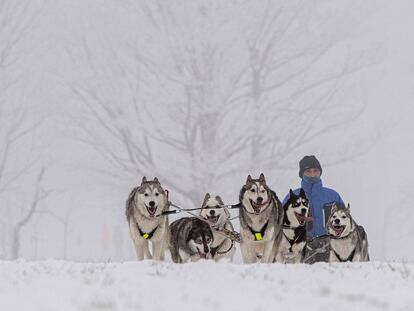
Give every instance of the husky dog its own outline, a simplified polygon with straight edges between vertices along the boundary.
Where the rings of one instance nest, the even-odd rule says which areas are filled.
[[[331,248],[329,260],[331,262],[344,262],[349,261],[354,262],[365,261],[369,261],[368,246],[367,237],[364,228],[356,223],[351,216],[350,209],[350,205],[348,204],[347,208],[339,209],[336,204],[332,208],[330,216],[327,224],[330,237],[330,244]]]
[[[262,262],[267,263],[273,262],[275,253],[272,249],[278,247],[281,240],[282,233],[281,228],[283,217],[283,210],[280,201],[276,195],[266,184],[265,178],[262,173],[258,179],[252,179],[249,174],[245,184],[241,189],[239,197],[240,212],[239,215],[240,221],[241,251],[244,263]]]
[[[224,204],[220,196],[211,197],[208,192],[205,196],[200,214],[200,216],[207,220],[212,224],[213,234],[214,239],[211,245],[210,249],[211,257],[216,261],[226,257],[232,261],[235,252],[235,248],[234,241],[229,238],[224,234],[219,232],[222,228],[232,231],[234,231],[233,227],[230,221],[230,214],[227,208],[223,207]]]
[[[299,195],[295,195],[291,188],[289,198],[283,207],[284,211],[283,224],[283,230],[282,228],[283,236],[279,246],[276,250],[276,254],[275,258],[277,262],[286,263],[299,263],[303,262],[305,254],[306,236],[306,224],[310,219],[308,215],[309,213],[309,203],[307,198],[303,189],[300,189]]]
[[[168,218],[161,214],[169,209],[169,204],[166,192],[156,177],[153,181],[148,181],[144,175],[141,185],[133,189],[128,198],[126,205],[126,215],[130,231],[130,235],[135,247],[138,260],[149,259],[164,260],[164,252],[168,242]],[[149,249],[149,242],[152,242],[152,255]]]
[[[194,217],[184,217],[173,222],[170,226],[170,235],[169,248],[171,253],[172,259],[175,263],[186,263],[189,259],[192,261],[196,261],[201,258],[206,259],[210,258],[210,249],[213,242],[213,234],[209,224],[201,219]]]

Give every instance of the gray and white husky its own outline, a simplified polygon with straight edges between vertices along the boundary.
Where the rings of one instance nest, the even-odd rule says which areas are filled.
[[[135,247],[138,260],[148,259],[163,260],[165,248],[168,246],[168,217],[161,214],[169,209],[169,204],[166,192],[156,177],[153,181],[148,181],[144,175],[140,186],[133,189],[130,194],[126,203],[126,215],[129,226],[130,235]],[[149,249],[149,242],[152,242],[152,255]]]
[[[211,197],[209,193],[207,193],[204,198],[200,215],[202,217],[208,221],[212,224],[212,230],[214,238],[210,248],[211,257],[216,261],[220,260],[225,258],[232,261],[235,251],[235,245],[234,241],[229,238],[224,234],[219,231],[223,229],[232,231],[234,230],[232,225],[230,221],[230,214],[227,208],[223,207],[224,204],[220,196]]]
[[[196,261],[202,258],[207,259],[211,258],[210,248],[213,241],[213,234],[209,224],[202,220],[196,217],[184,217],[171,223],[170,228],[170,233],[169,248],[171,253],[172,259],[175,263],[184,263],[189,261],[187,260]]]
[[[275,258],[276,262],[285,263],[302,263],[305,257],[306,235],[306,225],[310,218],[308,217],[309,211],[309,203],[307,198],[303,189],[302,188],[297,196],[291,189],[289,193],[289,198],[283,206],[284,211],[283,224],[283,236],[277,249]]]
[[[357,224],[356,223],[351,216],[349,203],[347,208],[338,208],[336,203],[332,208],[327,225],[330,238],[330,244],[331,248],[329,262],[344,262],[349,261],[354,262],[369,261],[368,246],[367,236],[363,227]]]
[[[264,175],[262,173],[258,179],[252,179],[249,174],[246,181],[239,194],[240,208],[239,216],[240,220],[241,251],[244,263],[250,263],[259,262],[269,263],[273,262],[275,254],[274,248],[278,248],[280,243],[282,234],[281,227],[283,219],[283,209],[280,201],[274,192],[267,186]]]

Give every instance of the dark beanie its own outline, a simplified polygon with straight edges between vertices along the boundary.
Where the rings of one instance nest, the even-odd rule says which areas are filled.
[[[300,159],[299,166],[299,175],[301,179],[305,170],[311,168],[315,168],[320,170],[322,175],[322,170],[321,166],[319,162],[314,155],[310,155],[312,156],[304,156],[301,161]]]

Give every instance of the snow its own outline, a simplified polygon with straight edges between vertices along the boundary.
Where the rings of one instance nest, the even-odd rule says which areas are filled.
[[[0,311],[73,310],[192,310],[325,310],[413,310],[414,296],[414,263],[391,263],[377,262],[365,263],[298,265],[264,264],[246,265],[205,261],[181,265],[164,262],[80,263],[52,260],[36,262],[8,261],[0,262]]]

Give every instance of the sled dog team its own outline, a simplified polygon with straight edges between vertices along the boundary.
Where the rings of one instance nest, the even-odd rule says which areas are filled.
[[[349,205],[345,207],[333,204],[326,222],[326,227],[328,234],[327,244],[312,250],[306,246],[311,243],[307,235],[307,229],[312,220],[308,199],[303,188],[296,195],[291,189],[287,201],[282,205],[275,192],[268,187],[265,177],[262,173],[258,179],[254,179],[249,175],[240,192],[238,205],[225,205],[220,196],[211,196],[207,193],[199,210],[188,214],[192,217],[183,217],[169,224],[168,215],[173,213],[172,208],[179,208],[168,200],[168,191],[164,189],[158,179],[150,180],[143,177],[141,185],[133,189],[128,198],[126,205],[126,215],[131,236],[138,260],[148,259],[163,260],[165,252],[168,248],[175,263],[182,263],[204,259],[212,259],[216,261],[226,258],[231,261],[236,251],[236,244],[240,242],[240,248],[244,264],[257,262],[268,263],[276,262],[283,263],[313,263],[312,257],[323,251],[328,262],[369,261],[367,238],[363,227],[358,225],[352,218]],[[239,208],[240,234],[235,232],[231,223],[228,208]]]

